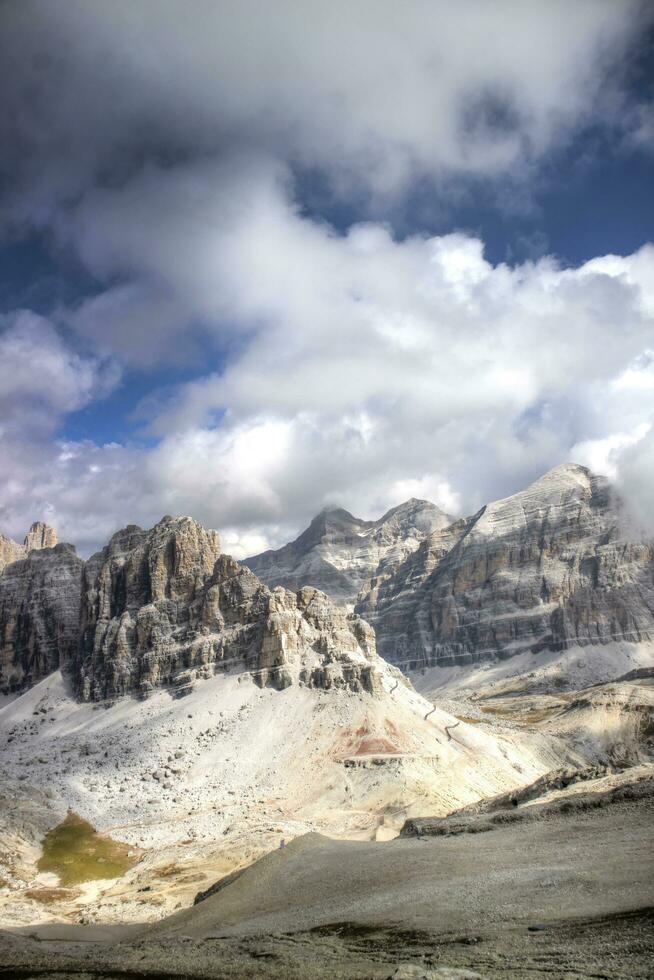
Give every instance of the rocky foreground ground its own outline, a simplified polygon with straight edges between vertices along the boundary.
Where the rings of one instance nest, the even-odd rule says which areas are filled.
[[[375,522],[359,522],[342,512],[324,514],[288,548],[263,556],[268,585],[220,550],[218,535],[188,518],[165,517],[149,532],[129,524],[86,562],[44,525],[35,524],[22,545],[0,538],[0,838],[0,976],[45,977],[416,977],[651,976],[652,776],[654,769],[654,646],[651,542],[633,540],[622,525],[619,502],[606,483],[578,466],[555,469],[528,489],[454,523],[417,500]],[[329,595],[306,585],[308,571],[326,575],[325,592],[347,572],[346,590]],[[377,656],[377,640],[394,665]]]
[[[550,804],[522,805],[466,818],[469,832],[462,833],[453,817],[439,822],[439,830],[384,843],[334,841],[315,834],[306,835],[229,878],[203,901],[153,925],[120,927],[53,925],[0,932],[0,976],[92,980],[96,978],[176,977],[415,978],[651,977],[654,966],[654,861],[654,781],[650,778],[600,793],[576,793]]]

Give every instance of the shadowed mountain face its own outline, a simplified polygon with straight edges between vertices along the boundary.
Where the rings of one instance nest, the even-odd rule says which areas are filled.
[[[294,590],[308,584],[327,593],[338,602],[353,603],[361,590],[367,590],[373,577],[380,579],[387,577],[430,534],[447,526],[452,520],[434,504],[413,498],[389,511],[377,521],[362,521],[343,509],[325,509],[296,540],[275,551],[271,550],[245,560],[245,564],[270,587],[280,585]]]
[[[523,492],[485,506],[477,514],[432,533],[387,579],[372,582],[371,590],[357,604],[356,611],[375,627],[379,652],[390,661],[409,669],[430,665],[451,665],[506,658],[526,651],[563,650],[571,646],[621,641],[638,642],[654,639],[654,549],[652,543],[634,541],[621,519],[619,502],[605,480],[574,464],[553,469]]]
[[[71,662],[77,650],[82,571],[84,564],[71,545],[57,544],[56,530],[41,522],[35,522],[31,527],[22,544],[0,535],[0,691],[16,690],[30,685],[58,668]]]

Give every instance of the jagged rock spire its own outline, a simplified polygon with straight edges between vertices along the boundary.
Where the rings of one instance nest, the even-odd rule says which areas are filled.
[[[40,549],[55,547],[58,542],[57,532],[55,529],[44,522],[38,521],[32,524],[24,540],[24,547],[27,552]]]

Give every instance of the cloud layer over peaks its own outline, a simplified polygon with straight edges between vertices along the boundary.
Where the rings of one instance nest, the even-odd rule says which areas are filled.
[[[41,475],[36,483],[42,498],[54,501],[60,526],[78,528],[80,514],[90,515],[94,530],[128,519],[150,524],[160,512],[186,512],[226,531],[237,554],[282,540],[325,504],[338,503],[365,515],[378,514],[407,495],[409,483],[450,511],[472,511],[489,498],[512,492],[568,456],[602,470],[620,467],[615,452],[594,450],[608,439],[608,450],[637,446],[646,438],[653,410],[648,347],[653,337],[654,248],[649,245],[631,257],[607,257],[570,271],[549,258],[511,268],[486,262],[481,241],[458,234],[396,241],[382,225],[355,226],[343,237],[301,216],[290,206],[275,235],[262,234],[262,225],[228,228],[229,260],[214,267],[235,333],[251,328],[222,371],[179,386],[170,398],[150,403],[149,429],[157,441],[151,449],[71,443],[56,449],[56,486]],[[13,494],[14,521],[25,520],[36,505],[29,480]],[[170,268],[168,285],[191,304],[183,268],[180,284]],[[90,368],[81,362],[74,377],[83,393]],[[213,283],[196,281],[198,296],[207,297]],[[60,367],[65,379],[70,363],[64,357]],[[216,254],[224,250],[217,231]]]
[[[645,146],[650,109],[625,85],[634,43],[652,20],[651,6],[630,0],[495,0],[406,0],[231,2],[160,0],[49,3],[23,0],[0,6],[1,174],[0,214],[13,238],[34,238],[71,273],[63,301],[40,313],[11,309],[0,322],[0,530],[21,537],[33,519],[45,517],[88,552],[126,521],[150,525],[164,513],[188,513],[221,531],[227,547],[240,556],[282,543],[325,505],[336,504],[370,517],[412,495],[428,497],[452,513],[470,512],[487,500],[516,490],[565,458],[590,463],[620,481],[641,521],[653,448],[654,248],[647,244],[630,255],[599,255],[575,269],[551,255],[513,265],[489,261],[482,235],[454,223],[439,235],[416,215],[416,194],[447,216],[477,186],[505,219],[525,206],[551,160],[585,134],[610,133],[616,147]],[[122,375],[143,395],[135,413],[111,401],[102,425],[72,437],[69,418],[120,389]]]

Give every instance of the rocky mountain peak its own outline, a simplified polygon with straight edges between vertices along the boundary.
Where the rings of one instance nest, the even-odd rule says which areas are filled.
[[[280,585],[294,590],[309,584],[327,593],[338,602],[352,604],[361,590],[369,586],[372,579],[386,573],[417,547],[422,540],[436,529],[447,525],[452,520],[433,504],[413,498],[389,510],[379,520],[361,520],[342,508],[327,508],[320,512],[298,538],[278,550],[271,550],[244,561],[270,587]]]
[[[43,522],[37,521],[32,524],[24,540],[24,546],[27,552],[34,550],[48,548],[53,548],[58,542],[58,538],[56,530]]]
[[[436,505],[429,501],[419,498],[411,497],[405,501],[389,509],[380,520],[383,522],[388,519],[391,515],[409,513],[422,510],[437,510],[443,513]]]
[[[382,582],[374,581],[368,593],[361,596],[356,610],[374,625],[381,655],[408,668],[436,664],[460,664],[506,657],[527,651],[560,650],[576,645],[616,642],[640,642],[654,638],[654,549],[651,543],[628,540],[621,530],[620,501],[605,479],[574,463],[554,468],[521,492],[488,504],[475,514],[431,535]]]
[[[411,539],[419,541],[436,531],[448,526],[453,521],[453,517],[445,513],[436,505],[428,501],[415,498],[411,498],[403,503],[392,508],[375,523],[374,532],[378,540],[382,540],[398,542]]]
[[[22,560],[32,552],[55,548],[58,543],[58,535],[56,529],[44,522],[38,521],[31,524],[22,544],[0,533],[0,573],[4,567],[12,562]],[[72,544],[65,547],[73,548]]]
[[[361,529],[365,526],[365,522],[359,520],[343,508],[337,508],[325,507],[312,520],[309,525],[292,544],[298,553],[302,553],[328,538],[333,539],[360,533]]]
[[[220,537],[191,518],[166,516],[148,531],[132,524],[114,534],[106,547],[84,563],[68,544],[28,551],[16,544],[23,557],[8,564],[0,578],[0,689],[13,692],[28,687],[59,667],[64,669],[81,700],[106,700],[134,693],[144,696],[161,685],[187,691],[195,680],[234,670],[251,676],[256,684],[280,689],[296,684],[325,688],[334,686],[373,693],[380,664],[376,658],[374,634],[367,624],[337,606],[316,588],[306,587],[295,593],[279,587],[271,591],[250,570],[220,551]],[[34,526],[30,533],[35,544],[51,541],[46,527]]]
[[[358,525],[362,523],[344,508],[325,506],[313,520],[312,523],[317,522],[322,522],[328,525],[333,524],[337,525],[341,524],[352,525]]]
[[[46,525],[33,525],[25,542],[36,542],[35,547],[18,546],[22,553],[4,567],[0,576],[0,690],[13,691],[29,686],[59,667],[72,663],[77,650],[82,572],[84,564],[72,545],[60,543],[48,544],[54,540]]]
[[[25,557],[26,553],[25,546],[20,544],[12,539],[0,534],[0,574],[6,566]]]
[[[56,530],[43,522],[39,521],[32,524],[22,544],[12,539],[0,534],[0,574],[7,565],[24,558],[32,551],[48,548],[53,548],[57,543],[58,539]]]
[[[528,496],[576,492],[582,494],[590,494],[595,486],[608,484],[606,479],[592,472],[586,467],[573,463],[565,463],[550,469],[526,488],[514,496]]]
[[[279,587],[270,592],[248,568],[221,552],[218,535],[189,518],[165,518],[147,532],[136,530],[114,536],[109,546],[89,561],[84,573],[81,646],[73,680],[80,697],[85,700],[111,699],[130,693],[144,694],[163,685],[186,689],[195,681],[232,668],[250,674],[258,685],[282,689],[296,682],[321,687],[333,683],[371,691],[374,686],[375,637],[368,625],[339,609],[325,595],[312,588],[295,594]]]
[[[576,480],[583,483],[588,484],[595,476],[589,468],[573,462],[568,462],[557,465],[549,470],[534,482],[541,483]]]

